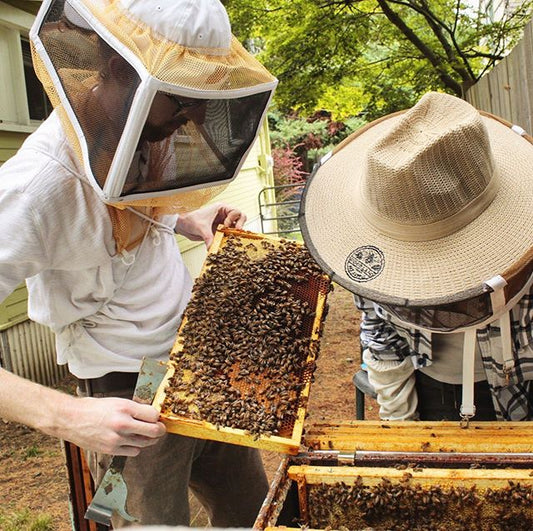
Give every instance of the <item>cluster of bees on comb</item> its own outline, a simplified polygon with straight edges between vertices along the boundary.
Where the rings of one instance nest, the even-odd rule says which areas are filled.
[[[479,489],[475,486],[462,486],[423,485],[411,482],[411,474],[406,473],[400,481],[393,482],[384,477],[380,483],[370,486],[363,485],[363,479],[359,475],[355,485],[347,485],[341,482],[332,485],[324,484],[308,486],[309,527],[315,529],[360,530],[365,529],[399,531],[502,531],[510,529],[524,531],[533,529],[533,490],[531,486],[509,481],[506,487]]]
[[[330,282],[304,247],[294,241],[244,238],[229,234],[217,253],[208,254],[204,270],[193,286],[193,294],[185,312],[185,317],[170,359],[175,369],[166,389],[163,407],[171,410],[175,415],[208,422],[214,425],[242,429],[254,436],[279,434],[285,430],[292,430],[298,409],[306,399],[299,392],[312,379],[319,347],[318,340],[312,337],[317,292],[330,290]]]

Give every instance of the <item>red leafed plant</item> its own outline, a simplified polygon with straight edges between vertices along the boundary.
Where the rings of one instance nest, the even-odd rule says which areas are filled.
[[[289,218],[279,220],[279,229],[294,229],[295,218],[298,212],[298,206],[301,195],[308,173],[303,169],[304,165],[300,157],[295,151],[301,144],[292,147],[287,144],[281,147],[274,147],[272,150],[274,183],[276,187],[275,194],[276,202],[285,204],[282,206],[278,206],[278,215],[282,216],[289,216]]]
[[[274,147],[272,151],[274,180],[276,186],[303,183],[308,175],[303,169],[303,163],[301,159],[294,150],[303,144],[300,144],[292,147],[287,144],[282,147]]]

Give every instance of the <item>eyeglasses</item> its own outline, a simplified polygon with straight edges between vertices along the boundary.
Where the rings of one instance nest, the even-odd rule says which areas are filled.
[[[206,100],[201,100],[185,101],[181,100],[177,95],[165,92],[161,93],[168,98],[176,105],[176,109],[174,114],[178,114],[184,111],[198,107],[204,104]]]

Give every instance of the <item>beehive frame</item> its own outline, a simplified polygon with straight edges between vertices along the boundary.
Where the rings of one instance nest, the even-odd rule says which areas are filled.
[[[309,327],[309,342],[315,347],[308,350],[306,364],[309,368],[303,377],[302,387],[299,393],[297,412],[291,418],[291,426],[283,434],[277,435],[252,434],[247,430],[221,425],[216,425],[206,421],[175,414],[165,405],[166,390],[176,370],[174,364],[170,363],[169,368],[155,396],[154,405],[160,411],[161,417],[169,432],[198,438],[214,440],[291,454],[296,454],[299,450],[302,435],[313,368],[318,354],[318,346],[323,320],[325,316],[327,294],[330,288],[330,280],[326,275],[321,273],[318,286],[314,294],[315,300],[313,301],[314,317]],[[238,238],[251,247],[270,246],[280,245],[288,240],[269,237],[251,232],[219,227],[207,258],[221,252],[231,238]],[[179,357],[182,347],[181,335],[187,323],[188,313],[186,309],[171,355]],[[207,259],[198,278],[201,279],[210,266]]]
[[[533,496],[533,478],[530,470],[511,470],[408,468],[400,470],[378,467],[331,467],[303,465],[288,467],[288,477],[297,482],[302,525],[307,525],[311,528],[335,528],[363,529],[370,527],[377,530],[406,529],[470,529],[468,522],[476,521],[476,529],[491,531],[499,529],[517,529],[507,519],[511,513],[511,502],[518,502],[519,515],[513,515],[516,520],[525,522],[521,529],[530,529],[533,522],[533,508],[530,501]],[[495,501],[504,498],[503,505],[498,507]],[[454,528],[460,519],[464,519],[461,526]],[[421,525],[417,525],[423,518],[427,521]],[[416,513],[411,509],[416,505]],[[503,527],[498,528],[498,521]]]
[[[478,505],[486,492],[489,497],[521,496],[528,500],[533,498],[533,426],[531,422],[472,422],[466,430],[456,422],[409,422],[347,421],[334,424],[324,423],[308,427],[304,441],[309,453],[286,458],[281,464],[273,480],[268,494],[254,525],[254,531],[297,530],[303,528],[311,530],[314,522],[309,520],[309,491],[318,486],[363,486],[369,493],[374,488],[385,490],[384,484],[399,485],[408,480],[409,487],[424,496],[426,488],[434,497],[447,489],[455,495],[474,496]],[[392,452],[421,453],[425,456],[450,454],[459,458],[469,455],[500,455],[509,462],[520,462],[520,468],[507,467],[503,468],[435,468],[412,466],[357,466],[357,451]],[[296,488],[299,502],[300,521],[279,526],[277,520],[288,492]],[[507,519],[507,529],[512,529],[512,518],[518,519],[516,508],[509,507],[502,517]],[[527,520],[533,522],[533,504],[522,502]],[[479,509],[480,518],[493,518],[489,510]],[[335,455],[339,456],[339,462],[326,464],[325,459]],[[352,466],[343,466],[349,456],[353,459]],[[368,523],[360,528],[369,527]],[[385,529],[378,526],[374,529]]]

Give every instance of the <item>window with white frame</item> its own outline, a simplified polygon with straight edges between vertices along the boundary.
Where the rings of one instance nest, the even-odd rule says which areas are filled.
[[[34,15],[0,1],[0,130],[26,131],[30,132],[44,119],[48,116],[52,109],[51,105],[33,69],[28,33],[34,19]]]
[[[33,65],[29,40],[21,36],[21,47],[24,72],[24,77],[26,88],[26,95],[30,120],[44,120],[50,114],[53,109],[50,101],[45,91],[34,70]]]

